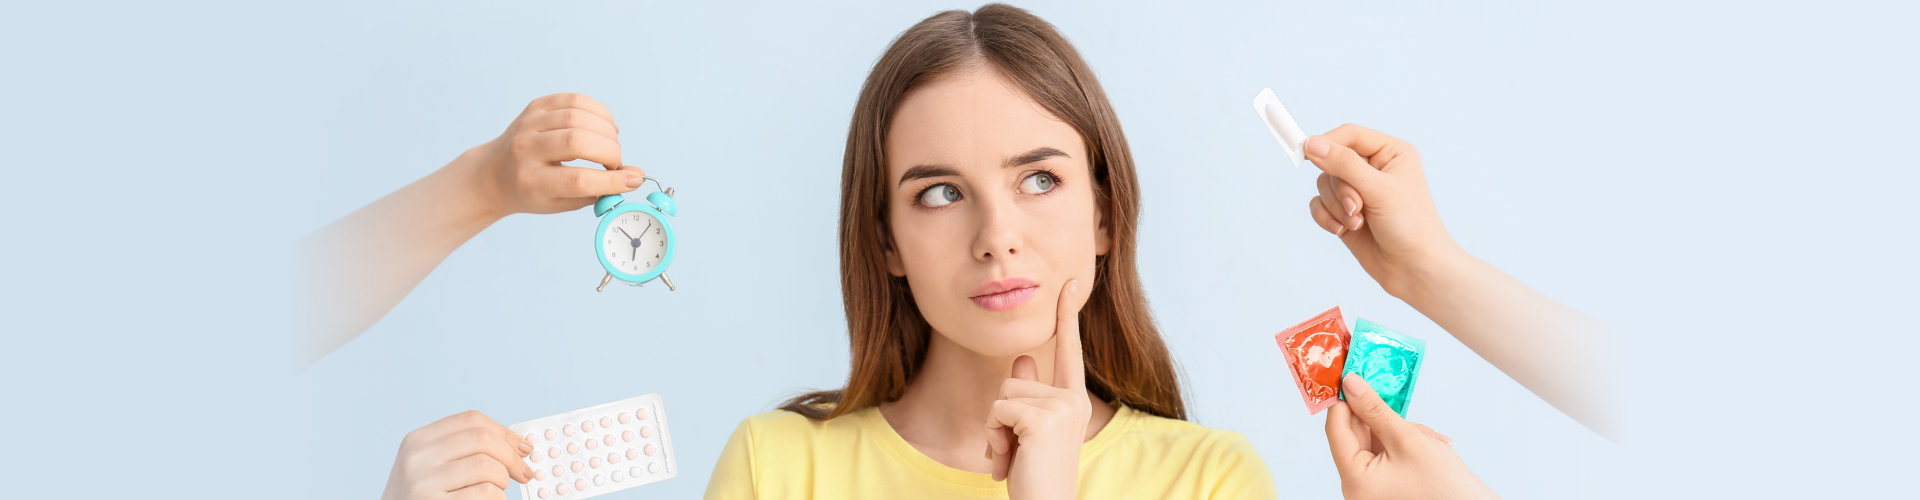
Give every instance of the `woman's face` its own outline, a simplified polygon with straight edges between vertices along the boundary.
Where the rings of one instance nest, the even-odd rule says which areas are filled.
[[[1052,337],[1060,288],[1068,278],[1079,278],[1082,289],[1092,289],[1096,256],[1106,254],[1109,241],[1095,198],[1085,144],[1079,133],[1032,101],[996,68],[983,64],[926,82],[906,94],[895,110],[884,147],[889,179],[889,230],[893,246],[887,257],[890,272],[907,279],[917,306],[937,334],[977,354],[1009,357],[1041,347]]]

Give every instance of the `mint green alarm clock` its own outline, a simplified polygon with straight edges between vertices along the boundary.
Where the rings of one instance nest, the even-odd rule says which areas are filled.
[[[672,195],[675,190],[664,186],[655,178],[647,177],[642,182],[653,181],[660,190],[646,196],[645,203],[631,202],[619,194],[600,197],[595,204],[595,212],[601,219],[596,231],[595,248],[600,263],[607,273],[595,291],[602,291],[606,285],[615,279],[637,286],[657,278],[671,290],[675,288],[664,272],[673,260],[676,247],[675,232],[666,217],[678,214]]]

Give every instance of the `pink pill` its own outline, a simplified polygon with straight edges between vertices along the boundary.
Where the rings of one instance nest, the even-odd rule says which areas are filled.
[[[533,463],[540,463],[543,459],[541,454],[533,454],[528,456],[528,460]]]
[[[595,440],[586,440],[585,443],[587,449],[590,450],[597,449],[599,441]]]
[[[559,448],[550,448],[547,454],[548,458],[558,458],[560,454]]]
[[[579,443],[568,443],[567,448],[567,453],[574,454],[579,452]]]
[[[653,456],[656,452],[655,446],[651,444],[647,444],[644,448],[644,454],[648,456]]]
[[[553,440],[558,438],[557,433],[555,429],[549,428],[544,431],[544,437],[548,440]]]
[[[606,436],[602,440],[604,445],[611,446],[615,444],[615,436],[610,434]]]
[[[571,424],[566,424],[562,429],[563,434],[567,436],[572,436],[575,432],[575,427]]]
[[[596,456],[589,459],[589,466],[594,468],[598,468],[601,466],[602,462],[600,458]]]
[[[630,449],[626,451],[626,458],[631,459],[638,459],[638,453],[635,449]]]
[[[546,474],[544,470],[533,470],[533,479],[537,480],[541,480],[545,478]]]
[[[624,424],[628,423],[632,421],[632,418],[629,414],[623,413],[618,416],[619,423]]]
[[[587,483],[585,479],[576,480],[574,484],[576,490],[583,490],[587,487]]]
[[[610,453],[607,457],[607,462],[610,464],[616,464],[620,462],[622,457],[617,453]]]
[[[557,477],[564,476],[565,472],[562,466],[557,465],[552,468],[552,476]]]
[[[641,420],[645,420],[647,417],[647,411],[643,408],[635,411],[634,414],[635,418]]]
[[[582,463],[578,461],[574,461],[570,466],[571,471],[576,472],[582,471],[584,467]]]
[[[538,498],[549,498],[551,494],[550,490],[546,488],[540,488],[537,493]]]
[[[641,427],[640,433],[643,438],[651,438],[653,432],[650,427]]]
[[[628,430],[621,433],[622,440],[630,442],[633,440],[635,435],[634,431]]]
[[[580,423],[582,432],[590,432],[594,429],[594,425],[592,421],[584,421]]]
[[[563,483],[556,486],[556,491],[558,494],[565,495],[569,490],[568,485]]]

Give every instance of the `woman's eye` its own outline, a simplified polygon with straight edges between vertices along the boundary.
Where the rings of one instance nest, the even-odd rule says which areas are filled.
[[[920,203],[925,206],[932,207],[939,207],[947,205],[960,200],[960,194],[957,188],[948,184],[940,184],[927,189],[920,194]]]
[[[1020,192],[1028,194],[1039,194],[1049,191],[1055,187],[1056,182],[1052,174],[1044,172],[1037,172],[1022,180],[1020,187]]]

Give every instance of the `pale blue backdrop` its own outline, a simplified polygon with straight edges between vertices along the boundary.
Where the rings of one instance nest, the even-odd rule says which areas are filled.
[[[799,391],[840,385],[847,359],[835,244],[838,174],[846,125],[861,79],[892,36],[930,13],[976,2],[336,2],[10,2],[0,20],[0,150],[6,153],[1,321],[10,496],[373,498],[379,494],[401,435],[446,414],[477,408],[507,423],[654,391],[665,395],[682,470],[677,479],[607,498],[695,498],[733,425]],[[1185,375],[1194,421],[1247,434],[1290,499],[1339,496],[1319,417],[1305,414],[1270,335],[1331,305],[1429,340],[1431,350],[1409,416],[1447,434],[1477,475],[1509,498],[1903,495],[1913,445],[1914,250],[1915,12],[1909,4],[1799,3],[1031,2],[1020,3],[1057,25],[1096,69],[1131,139],[1145,189],[1140,265],[1157,318]],[[615,110],[627,159],[679,188],[681,252],[671,273],[680,291],[651,287],[597,294],[589,212],[510,217],[461,248],[366,336],[307,370],[292,364],[289,313],[304,287],[289,274],[298,237],[421,176],[498,133],[529,99],[557,91],[587,92]],[[1289,167],[1248,104],[1261,87],[1273,87],[1309,132],[1356,121],[1419,145],[1447,228],[1465,247],[1548,294],[1627,330],[1628,442],[1613,445],[1563,417],[1377,286],[1306,213],[1315,169]]]

